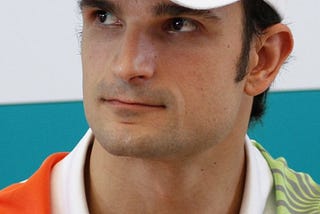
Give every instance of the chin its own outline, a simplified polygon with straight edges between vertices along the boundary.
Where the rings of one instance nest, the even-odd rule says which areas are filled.
[[[159,159],[168,157],[175,156],[178,151],[181,151],[181,144],[177,143],[176,139],[173,138],[169,139],[166,133],[161,136],[158,135],[146,134],[145,135],[141,134],[137,135],[136,133],[132,134],[128,133],[114,133],[110,134],[105,134],[102,136],[97,135],[96,139],[107,152],[112,155],[122,157],[144,158],[151,159]]]

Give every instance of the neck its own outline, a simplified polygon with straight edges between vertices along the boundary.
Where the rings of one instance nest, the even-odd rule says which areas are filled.
[[[94,143],[90,157],[88,155],[86,178],[86,186],[88,205],[91,213],[193,213],[238,213],[240,209],[245,177],[245,154],[243,141],[239,142],[229,140],[219,144],[201,154],[181,160],[169,161],[144,159],[114,156],[105,151],[98,142]]]

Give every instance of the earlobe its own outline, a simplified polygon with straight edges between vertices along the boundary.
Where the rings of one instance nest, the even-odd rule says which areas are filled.
[[[293,47],[293,40],[292,35],[290,29],[286,25],[280,24],[276,24],[266,29],[254,42],[253,47],[250,54],[251,55],[249,60],[253,60],[253,66],[249,66],[248,74],[246,79],[245,92],[251,96],[255,96],[262,93],[269,88],[272,83],[278,74],[281,67],[291,52]]]

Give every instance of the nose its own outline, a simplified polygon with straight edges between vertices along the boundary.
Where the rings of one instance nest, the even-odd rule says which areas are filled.
[[[156,53],[155,48],[152,43],[152,38],[144,33],[137,31],[129,31],[129,30],[124,33],[119,42],[118,48],[115,53],[112,62],[111,68],[114,75],[122,80],[131,84],[140,84],[150,79],[154,76],[155,70],[155,65]]]

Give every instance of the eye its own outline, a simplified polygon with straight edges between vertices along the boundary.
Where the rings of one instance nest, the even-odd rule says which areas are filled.
[[[192,19],[182,18],[173,18],[172,20],[171,18],[165,26],[165,28],[169,33],[186,32],[190,32],[194,31],[198,29],[198,26],[195,21],[191,20]]]
[[[96,15],[97,21],[104,25],[110,26],[115,25],[121,25],[121,23],[119,19],[114,15],[110,12],[101,10],[100,10],[96,12]]]

